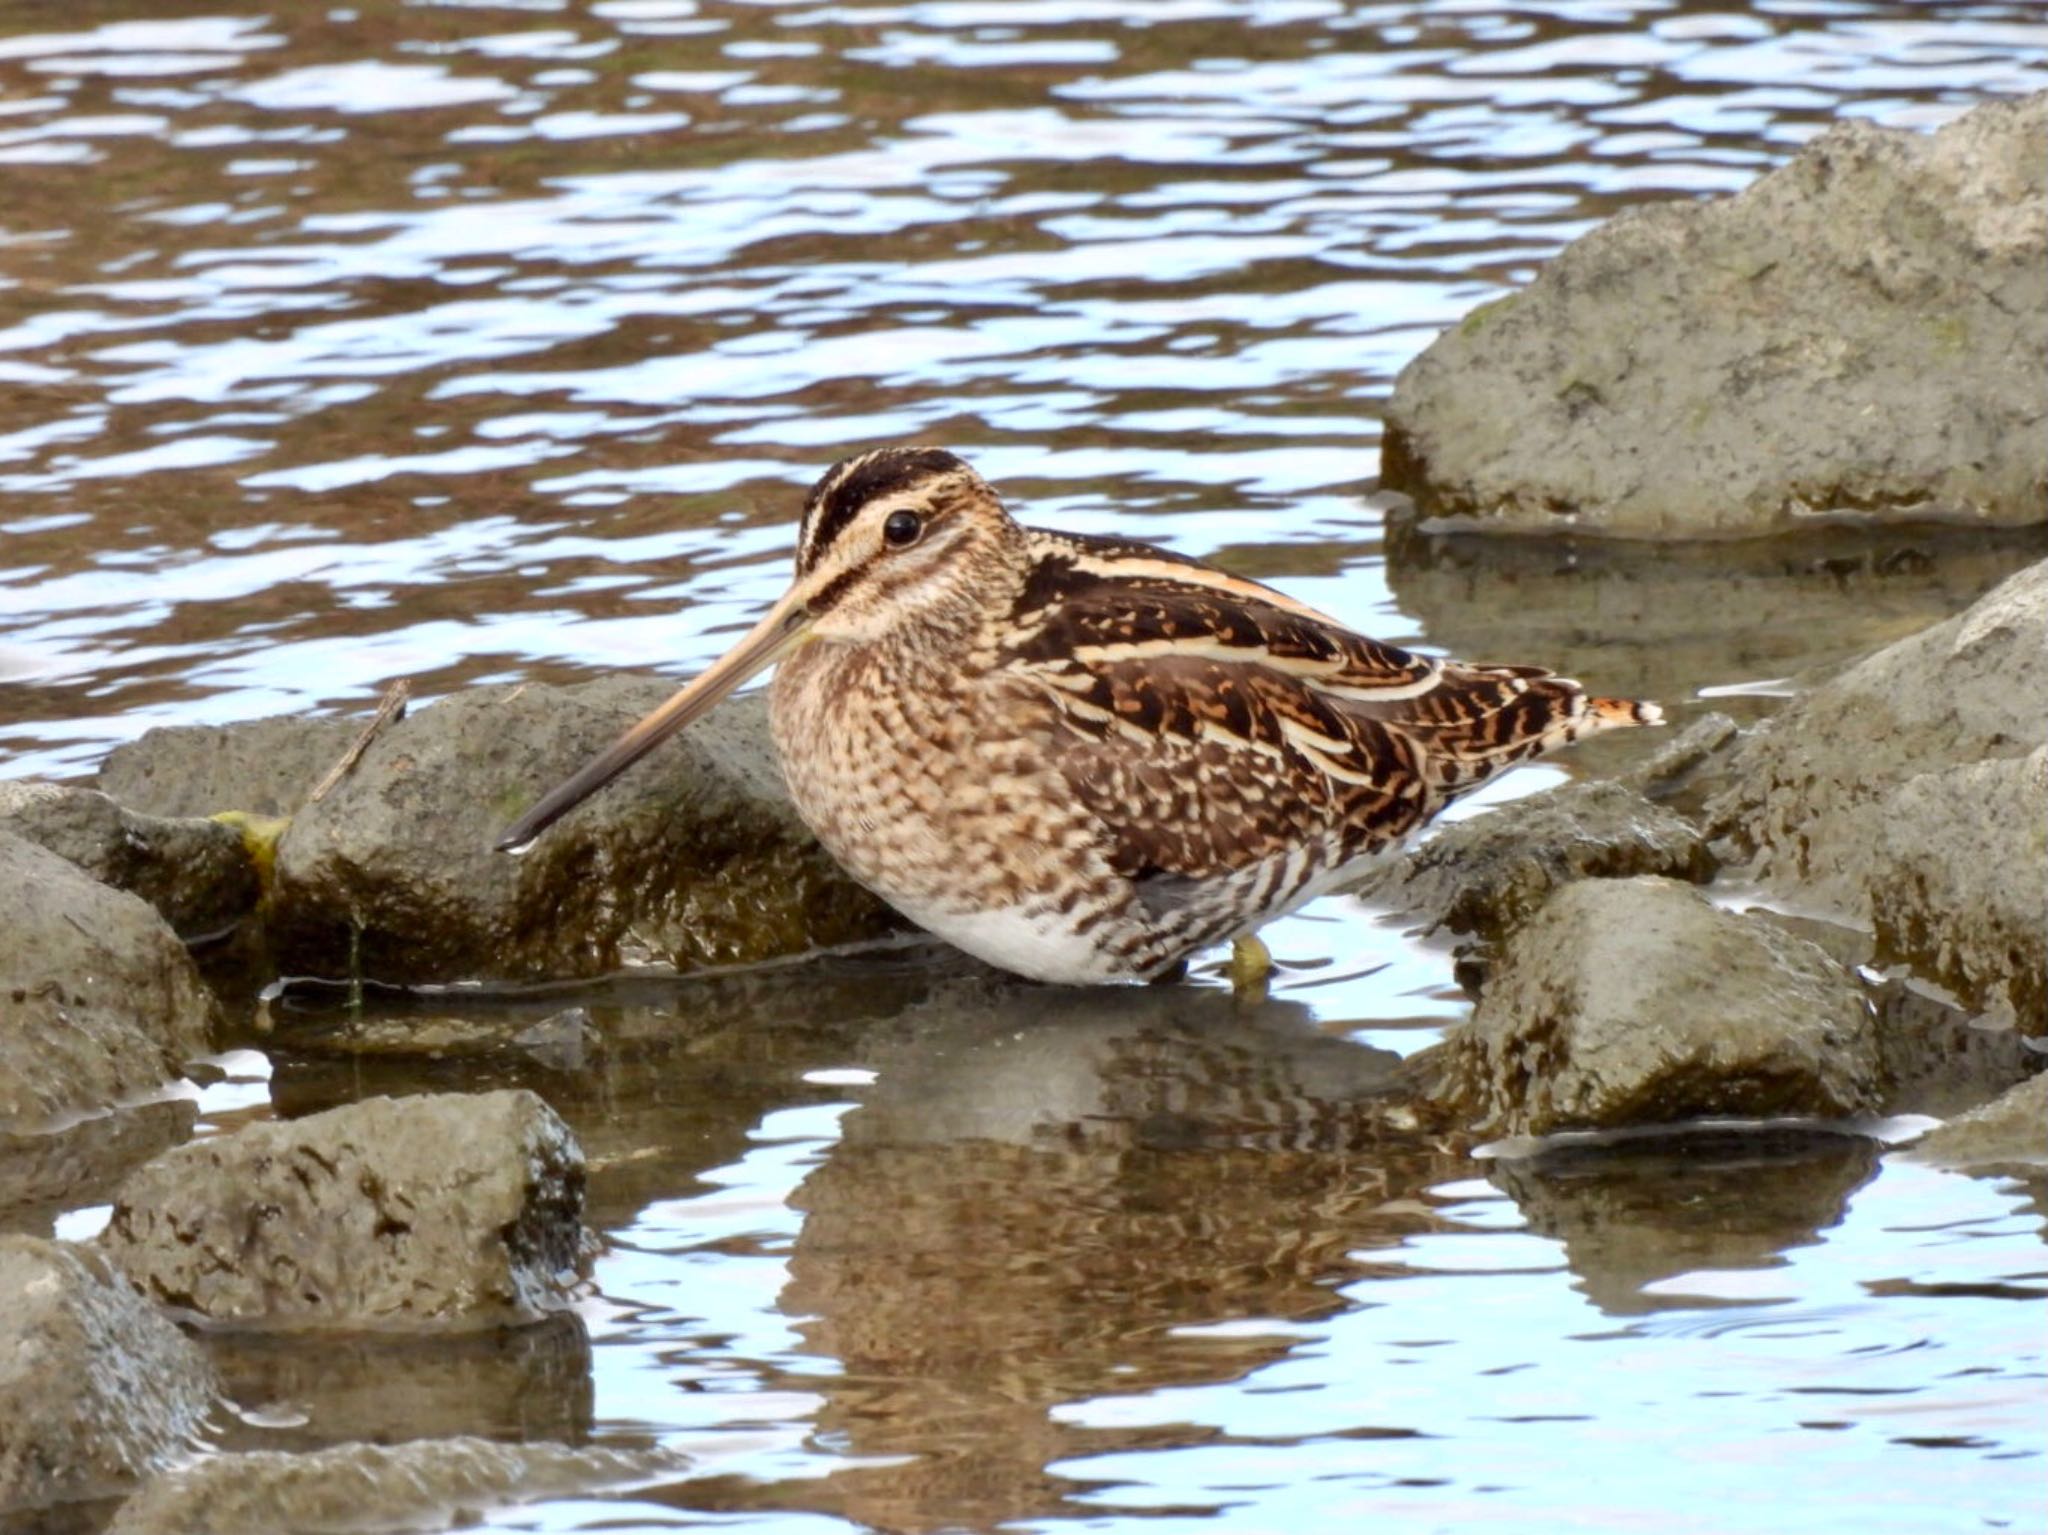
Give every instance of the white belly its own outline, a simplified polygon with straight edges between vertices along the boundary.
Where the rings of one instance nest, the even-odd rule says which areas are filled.
[[[990,965],[1036,980],[1062,984],[1096,984],[1145,978],[1098,947],[1094,933],[1083,935],[1074,932],[1074,917],[1032,902],[1000,909],[966,912],[921,907],[913,902],[891,901],[902,913],[922,928]]]

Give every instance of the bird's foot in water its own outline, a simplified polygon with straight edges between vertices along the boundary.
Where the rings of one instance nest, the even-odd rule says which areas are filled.
[[[1228,969],[1234,995],[1240,1000],[1255,1003],[1265,1000],[1272,966],[1271,954],[1263,942],[1255,935],[1244,935],[1233,940],[1231,958]]]

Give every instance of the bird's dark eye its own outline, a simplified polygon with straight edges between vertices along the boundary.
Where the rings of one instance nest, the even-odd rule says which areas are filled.
[[[914,512],[907,510],[897,510],[889,515],[884,524],[883,535],[886,543],[897,548],[907,547],[919,538],[923,530],[923,520]]]

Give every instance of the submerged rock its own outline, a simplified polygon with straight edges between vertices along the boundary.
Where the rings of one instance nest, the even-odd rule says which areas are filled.
[[[101,1254],[68,1244],[10,1235],[0,1240],[0,1426],[0,1524],[11,1511],[115,1493],[186,1448],[216,1400],[213,1377],[201,1353],[175,1326],[131,1292]]]
[[[613,678],[565,690],[538,685],[473,689],[414,712],[381,733],[332,793],[299,811],[279,844],[270,932],[285,968],[412,982],[478,977],[520,979],[599,974],[637,963],[683,968],[754,961],[872,935],[890,924],[885,908],[836,869],[798,819],[782,787],[759,698],[735,700],[658,750],[515,857],[492,848],[509,821],[673,691],[669,681],[645,676]]]
[[[1718,909],[1689,886],[1657,878],[1569,883],[1508,940],[1472,1018],[1437,1048],[1434,1095],[1450,1113],[1480,1133],[1497,1135],[1614,1128],[1708,1117],[1837,1117],[1869,1110],[1879,1103],[1882,1070],[1869,1006],[1853,980],[1820,949],[1774,926]]]
[[[529,1321],[566,1303],[566,1289],[586,1255],[583,1158],[573,1134],[534,1093],[520,1090],[373,1099],[289,1122],[259,1124],[177,1149],[143,1166],[121,1185],[101,1245],[151,1299],[208,1318],[275,1325],[491,1325]]]
[[[683,1458],[666,1452],[577,1449],[555,1444],[501,1444],[478,1439],[447,1439],[395,1445],[348,1444],[312,1453],[255,1452],[210,1456],[150,1483],[119,1509],[106,1535],[329,1535],[352,1531],[445,1528],[465,1511],[635,1482],[682,1470]]]
[[[206,819],[152,817],[123,808],[104,793],[67,784],[18,781],[0,783],[0,826],[72,861],[98,880],[137,895],[149,902],[182,937],[194,938],[220,932],[254,910],[262,889],[256,864],[237,829]]]
[[[2048,1072],[2041,1072],[1995,1099],[1930,1132],[1909,1150],[1912,1159],[1950,1168],[1993,1167],[2048,1164]]]
[[[1732,786],[1709,807],[1710,825],[1770,888],[1865,922],[1882,914],[1890,950],[1984,999],[2003,998],[2030,1031],[2042,1030],[2041,964],[2048,866],[2039,780],[2023,760],[2048,737],[2048,561],[2009,578],[1963,614],[1886,648],[1800,697],[1739,748],[1732,766]]]
[[[260,1423],[263,1448],[320,1448],[357,1438],[387,1443],[470,1435],[504,1441],[588,1439],[595,1406],[590,1341],[580,1316],[562,1311],[529,1326],[462,1330],[323,1332],[312,1348],[303,1332],[215,1328],[206,1338],[206,1349],[229,1399]]]
[[[2039,422],[2048,369],[2048,94],[1985,104],[1932,136],[1844,121],[1735,197],[1628,211],[1568,247],[1523,291],[1476,311],[1407,366],[1388,405],[1383,481],[1413,496],[1423,517],[1469,519],[1482,530],[1682,538],[1752,535],[1780,530],[1829,512],[2013,526],[2048,520],[2048,439]]]
[[[1612,781],[1571,783],[1523,798],[1500,810],[1446,826],[1398,862],[1371,876],[1355,893],[1376,904],[1426,914],[1432,926],[1495,940],[1530,917],[1557,887],[1579,879],[1661,875],[1703,883],[1716,867],[1698,830],[1679,815]]]
[[[185,1060],[207,1049],[213,1005],[184,947],[147,902],[93,880],[73,863],[33,843],[0,830],[0,1129],[19,1132],[44,1128],[51,1120],[99,1111],[177,1078]]]

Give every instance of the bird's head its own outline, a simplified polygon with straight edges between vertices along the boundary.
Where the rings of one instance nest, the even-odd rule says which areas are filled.
[[[807,643],[861,644],[912,631],[958,631],[970,624],[985,596],[990,567],[1004,565],[1021,536],[993,490],[959,458],[939,448],[883,448],[843,460],[824,473],[806,499],[799,531],[795,574],[790,587],[749,633],[663,704],[511,826],[497,844],[501,849],[519,849],[634,762],[789,652]]]

